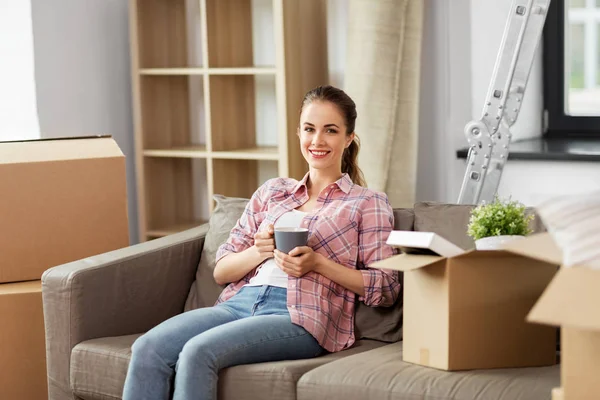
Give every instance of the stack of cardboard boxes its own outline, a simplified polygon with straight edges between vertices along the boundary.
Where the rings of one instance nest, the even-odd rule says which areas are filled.
[[[600,399],[600,321],[600,271],[581,265],[561,268],[528,316],[528,321],[561,327],[561,388],[554,389],[553,400],[593,400]],[[552,255],[555,261],[562,262],[560,251],[550,235],[542,235],[539,240],[544,243],[543,248],[552,250],[543,254],[545,256]],[[542,257],[540,253],[528,247],[525,251],[534,257]]]
[[[126,186],[125,159],[116,142],[111,137],[94,137],[0,143],[0,400],[38,400],[47,398],[44,322],[43,317],[41,279],[44,270],[54,266],[124,247],[129,246]]]

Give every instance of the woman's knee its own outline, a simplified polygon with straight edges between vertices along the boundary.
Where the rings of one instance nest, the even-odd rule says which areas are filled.
[[[149,332],[137,338],[134,342],[132,346],[132,353],[136,356],[154,354],[160,354],[160,350],[165,347],[162,339],[156,335],[152,334],[152,332]]]
[[[217,366],[217,358],[214,346],[200,336],[197,336],[186,343],[183,347],[179,355],[178,364],[185,363],[196,363],[201,362],[208,366]]]

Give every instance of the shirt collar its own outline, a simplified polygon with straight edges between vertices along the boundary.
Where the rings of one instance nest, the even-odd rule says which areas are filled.
[[[305,187],[309,176],[309,172],[307,172],[303,178],[299,181],[293,189],[292,192],[293,193],[295,194],[301,187]]]
[[[334,182],[338,187],[341,190],[346,194],[348,194],[353,184],[352,180],[347,173],[344,173],[341,178]],[[302,186],[306,187],[306,183],[310,174],[307,172],[305,175],[297,184],[293,189],[293,193],[296,193]]]
[[[335,182],[338,186],[345,194],[349,193],[353,183],[351,179],[347,173],[344,173],[340,179]]]

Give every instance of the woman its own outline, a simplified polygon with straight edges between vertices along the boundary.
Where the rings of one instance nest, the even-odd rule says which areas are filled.
[[[230,283],[221,294],[215,306],[190,311],[167,320],[142,336],[134,343],[123,396],[123,400],[146,399],[168,399],[172,393],[174,400],[215,399],[219,369],[241,364],[316,357],[326,351],[334,352],[350,347],[354,342],[354,310],[356,296],[368,306],[390,306],[396,301],[400,288],[396,272],[367,268],[370,263],[393,255],[393,249],[384,243],[393,226],[393,212],[385,194],[365,189],[362,174],[356,163],[360,143],[354,132],[356,116],[355,103],[341,90],[328,85],[308,91],[303,101],[298,132],[301,150],[310,170],[300,182],[287,178],[271,179],[256,191],[226,242],[218,250],[214,278],[220,284]],[[274,249],[273,232],[277,226],[306,227],[310,232],[307,246],[297,247],[287,255]]]

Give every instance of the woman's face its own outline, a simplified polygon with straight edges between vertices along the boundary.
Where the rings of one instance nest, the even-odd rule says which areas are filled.
[[[340,111],[333,103],[320,101],[314,101],[302,109],[300,120],[299,134],[301,150],[304,157],[312,169],[327,171],[331,171],[337,174],[341,173],[341,166],[343,153],[345,148],[350,145],[354,137],[354,133],[347,135],[345,121]]]

